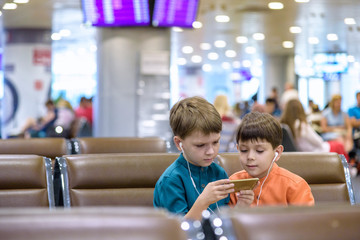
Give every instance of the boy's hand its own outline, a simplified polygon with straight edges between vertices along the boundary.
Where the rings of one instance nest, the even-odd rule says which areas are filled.
[[[218,201],[227,197],[230,193],[234,192],[234,184],[229,182],[229,179],[223,179],[217,181],[211,182],[207,185],[199,197],[205,200],[209,203],[208,205],[212,204]]]
[[[237,202],[236,206],[246,207],[251,205],[253,203],[254,199],[254,191],[252,190],[241,190],[240,192],[236,192]]]
[[[246,207],[251,205],[253,203],[255,196],[254,191],[252,190],[241,190],[240,192],[236,192],[235,194],[237,198],[237,201],[236,206]],[[260,181],[258,181],[256,185],[253,189],[255,189],[260,185]]]

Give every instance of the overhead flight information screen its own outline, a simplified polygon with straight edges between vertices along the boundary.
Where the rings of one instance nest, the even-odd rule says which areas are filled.
[[[193,23],[196,19],[197,12],[198,6],[198,0],[156,0],[155,2],[153,14],[152,25],[156,27],[170,27],[174,26],[181,27],[186,27],[191,28]]]
[[[84,22],[93,26],[105,27],[128,26],[146,26],[150,25],[150,21],[149,6],[148,0],[82,0],[82,7],[84,15]]]

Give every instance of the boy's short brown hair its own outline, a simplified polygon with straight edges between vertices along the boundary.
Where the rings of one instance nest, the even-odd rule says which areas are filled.
[[[222,121],[220,116],[214,106],[203,98],[195,96],[196,97],[192,97],[186,98],[178,102],[171,108],[170,113],[170,125],[175,136],[178,136],[183,139],[190,134],[195,131],[199,131],[206,135],[212,133],[220,133],[222,129]]]
[[[239,127],[236,138],[236,142],[239,143],[239,140],[244,141],[255,141],[259,139],[265,140],[271,144],[274,149],[282,143],[282,129],[279,121],[277,120],[271,115],[267,113],[254,112],[250,112],[244,116]]]

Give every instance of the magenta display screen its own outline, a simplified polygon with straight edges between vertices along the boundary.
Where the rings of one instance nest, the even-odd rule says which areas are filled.
[[[187,27],[191,28],[193,23],[196,19],[198,4],[198,0],[156,0],[155,2],[152,21],[152,25],[156,27],[170,27],[174,26],[183,27]]]
[[[82,0],[82,5],[84,16],[84,21],[89,24],[93,26],[106,27],[129,26],[146,26],[150,25],[150,21],[149,0]]]

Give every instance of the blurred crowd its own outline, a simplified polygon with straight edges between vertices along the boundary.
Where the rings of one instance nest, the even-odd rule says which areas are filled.
[[[334,94],[329,102],[323,109],[319,109],[319,106],[310,99],[306,109],[300,101],[297,90],[290,83],[286,83],[284,92],[280,96],[276,87],[272,89],[264,104],[258,103],[256,94],[250,101],[240,102],[236,103],[234,106],[230,106],[228,99],[226,95],[218,95],[214,101],[214,105],[220,114],[223,120],[223,130],[221,134],[220,147],[219,152],[233,152],[237,151],[235,141],[233,136],[244,115],[252,111],[264,112],[270,114],[278,120],[285,129],[289,129],[291,139],[295,146],[295,151],[312,152],[335,152],[339,154],[343,154],[354,171],[353,175],[357,175],[357,168],[360,168],[359,160],[360,150],[360,91],[356,95],[356,104],[352,107],[346,110],[341,108],[342,97],[338,94]],[[284,137],[283,141],[287,141]]]
[[[37,137],[63,137],[68,139],[81,136],[92,136],[93,111],[92,104],[92,98],[81,97],[79,104],[76,108],[73,108],[70,102],[63,98],[55,100],[48,99],[45,104],[46,109],[46,113],[42,116],[36,119],[34,118],[28,118],[23,125],[19,134],[11,137],[22,137],[26,138]]]

